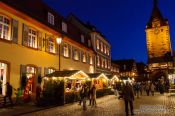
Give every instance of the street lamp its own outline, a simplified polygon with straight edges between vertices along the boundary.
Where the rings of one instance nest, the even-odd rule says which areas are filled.
[[[62,39],[63,38],[59,37],[55,39],[57,40],[56,41],[59,46],[59,72],[60,70],[60,54],[61,56],[60,51],[60,47],[62,40]]]

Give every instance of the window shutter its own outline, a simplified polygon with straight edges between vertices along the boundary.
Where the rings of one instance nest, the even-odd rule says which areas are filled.
[[[72,49],[71,51],[72,46],[70,45],[68,45],[69,53],[69,58],[71,58],[71,53]]]
[[[48,41],[49,37],[46,33],[45,38],[45,51],[48,52]]]
[[[37,35],[38,33],[38,49],[41,50],[42,50],[42,33],[38,31]]]
[[[42,68],[40,67],[38,67],[38,69],[37,76],[38,74],[37,79],[37,83],[40,83],[41,85],[42,79]]]
[[[77,60],[81,61],[81,51],[77,49],[78,51],[78,57],[79,59]]]
[[[28,33],[29,29],[27,25],[23,24],[23,36],[22,45],[27,46],[28,40]]]
[[[87,52],[86,59],[87,64],[90,64],[89,52],[88,54]]]
[[[13,19],[12,20],[12,41],[17,44],[18,42],[18,21]]]
[[[74,47],[72,45],[72,59],[76,59],[74,57]]]
[[[21,78],[22,76],[26,76],[26,65],[20,65],[20,74]]]

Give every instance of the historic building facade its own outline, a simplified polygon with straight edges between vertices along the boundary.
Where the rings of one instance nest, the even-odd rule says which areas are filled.
[[[163,69],[168,69],[173,67],[172,58],[172,51],[170,37],[170,32],[169,27],[168,20],[163,17],[158,7],[158,3],[157,0],[154,0],[152,13],[150,18],[146,26],[145,32],[146,32],[147,53],[148,55],[148,63],[149,69],[153,71],[158,69],[162,70]]]
[[[4,86],[6,82],[10,82],[15,89],[21,87],[26,88],[25,86],[27,82],[30,82],[28,89],[30,93],[35,95],[35,89],[40,77],[44,76],[46,74],[51,73],[56,70],[74,70],[81,70],[88,73],[94,73],[94,61],[95,55],[92,47],[92,43],[87,43],[91,39],[90,36],[83,36],[83,42],[81,42],[81,31],[73,25],[68,22],[61,16],[46,5],[40,0],[34,1],[36,0],[2,0],[0,3],[0,66],[0,94],[5,95],[6,86]],[[60,45],[60,38],[62,38],[62,41]]]
[[[77,26],[80,29],[86,34],[91,36],[91,38],[92,46],[94,50],[96,55],[95,62],[95,72],[99,73],[110,74],[111,72],[111,46],[110,44],[102,34],[98,31],[97,31],[96,27],[88,23],[86,23],[86,24],[78,19],[75,15],[71,14],[70,14],[67,19],[69,21],[73,24]],[[89,42],[90,44],[90,41]]]

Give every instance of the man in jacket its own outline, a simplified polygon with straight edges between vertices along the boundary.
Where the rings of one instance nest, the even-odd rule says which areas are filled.
[[[134,94],[133,89],[131,84],[130,84],[127,80],[126,85],[125,84],[122,91],[125,104],[125,108],[126,116],[130,115],[128,113],[128,104],[129,102],[130,108],[131,115],[134,115],[133,108]]]

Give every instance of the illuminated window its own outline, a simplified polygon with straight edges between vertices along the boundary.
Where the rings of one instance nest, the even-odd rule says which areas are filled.
[[[85,64],[86,60],[86,53],[84,52],[82,52],[82,62],[84,62]]]
[[[32,66],[27,66],[26,69],[27,74],[26,72],[27,82],[31,81],[32,83],[32,79],[33,81],[36,75],[36,68]],[[29,84],[28,84],[26,88],[29,88],[26,90],[30,91],[27,93],[32,93],[34,91],[33,84],[33,83]]]
[[[37,31],[31,28],[29,28],[28,37],[28,46],[33,48],[37,48]]]
[[[100,59],[98,55],[97,58],[97,66],[100,66]]]
[[[104,46],[104,53],[106,54],[107,53],[106,46],[105,44]]]
[[[104,65],[104,60],[101,56],[101,66],[103,69]]]
[[[48,22],[53,25],[54,25],[54,15],[52,13],[48,12]]]
[[[81,42],[84,43],[85,42],[84,39],[84,35],[81,35]]]
[[[108,69],[110,69],[111,65],[110,67],[111,63],[110,65],[110,60],[108,60]]]
[[[69,57],[69,49],[68,44],[64,44],[63,50],[64,48],[64,54],[62,54],[66,57]]]
[[[91,55],[89,59],[90,60],[90,64],[93,64],[93,57]]]
[[[64,22],[62,22],[62,31],[67,32],[67,24]]]
[[[0,38],[8,40],[10,40],[10,20],[7,18],[3,16],[0,16]]]
[[[101,52],[103,52],[103,43],[101,41]]]
[[[105,68],[107,68],[107,60],[105,58]]]
[[[74,49],[73,56],[74,56],[74,60],[79,60],[79,51],[76,49]]]
[[[99,50],[100,45],[99,44],[99,40],[97,38],[97,49]]]
[[[55,40],[53,36],[51,36],[47,35],[46,38],[46,42],[47,40],[46,45],[46,51],[51,53],[55,53]]]

